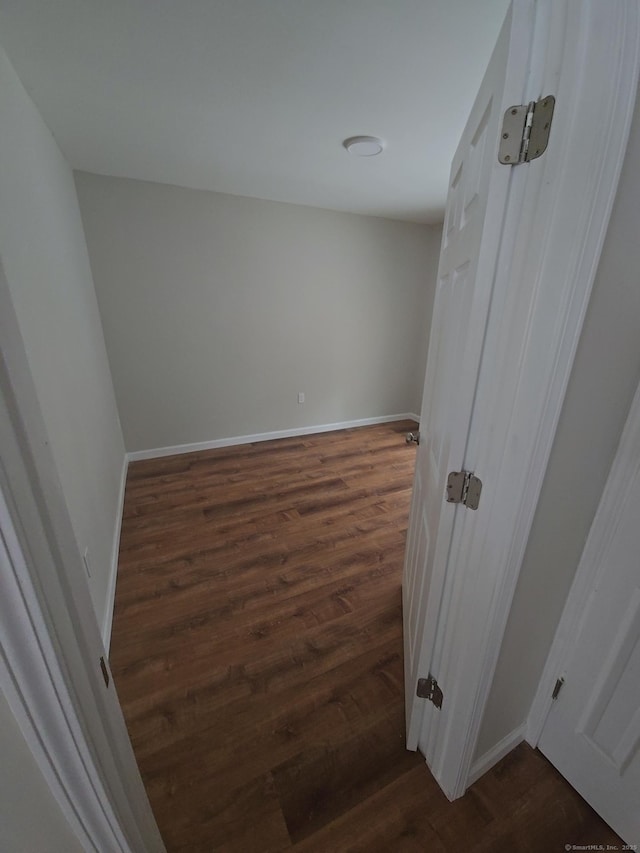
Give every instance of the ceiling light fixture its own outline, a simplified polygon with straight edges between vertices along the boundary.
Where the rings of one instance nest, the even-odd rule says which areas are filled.
[[[361,135],[348,138],[343,141],[343,146],[350,154],[360,157],[370,157],[378,155],[384,150],[385,144],[382,139],[371,136],[363,136]]]

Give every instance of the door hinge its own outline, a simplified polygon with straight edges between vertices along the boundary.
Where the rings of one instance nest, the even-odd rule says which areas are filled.
[[[563,678],[562,676],[557,679],[552,694],[552,700],[556,700],[565,682],[564,676]]]
[[[516,165],[534,160],[542,155],[547,148],[555,104],[555,97],[548,95],[535,102],[531,102],[527,105],[515,105],[508,108],[504,115],[498,154],[499,162],[507,165]]]
[[[482,483],[480,479],[471,473],[464,471],[452,472],[448,475],[446,501],[452,503],[460,503],[469,508],[474,510],[478,509],[480,496],[482,488]]]
[[[420,678],[417,683],[416,694],[418,698],[427,699],[433,703],[439,710],[442,706],[443,698],[443,693],[436,680],[430,673],[427,678]]]

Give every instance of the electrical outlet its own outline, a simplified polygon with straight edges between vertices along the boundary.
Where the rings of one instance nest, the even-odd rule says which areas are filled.
[[[305,396],[304,392],[299,392],[298,395],[298,404],[303,404],[305,401]]]
[[[84,564],[88,577],[91,577],[91,573],[90,569],[88,553],[88,547],[85,548],[82,558],[84,563]]]

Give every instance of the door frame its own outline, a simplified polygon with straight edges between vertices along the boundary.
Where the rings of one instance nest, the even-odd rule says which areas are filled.
[[[640,60],[640,11],[635,0],[603,5],[599,0],[558,3],[539,0],[536,26],[550,31],[546,63],[557,69],[557,91],[540,91],[546,65],[531,68],[527,101],[552,93],[557,99],[548,152],[538,160],[512,169],[512,183],[505,221],[505,234],[497,265],[492,308],[478,387],[479,404],[501,413],[489,428],[472,435],[462,467],[483,478],[481,459],[493,459],[496,481],[484,484],[482,513],[457,508],[432,668],[448,704],[447,713],[426,713],[421,746],[433,775],[451,800],[461,796],[478,770],[472,763],[511,605],[558,422],[621,171],[634,107]],[[517,323],[523,332],[515,370],[508,379],[505,369],[510,330]],[[533,294],[520,305],[518,293]]]
[[[65,682],[27,566],[27,561],[4,493],[0,489],[0,565],[3,581],[0,603],[0,680],[1,690],[36,761],[62,811],[83,849],[89,851],[111,850],[126,853],[130,850],[97,772],[68,688]]]
[[[71,828],[86,850],[112,850],[121,853],[161,853],[165,850],[142,781],[108,665],[108,660],[50,445],[2,263],[0,257],[0,562],[5,580],[0,597],[0,685],[29,748]],[[100,663],[102,659],[110,681],[105,685]]]
[[[601,498],[584,547],[549,653],[532,706],[528,721],[527,741],[535,747],[540,739],[549,713],[553,705],[552,692],[557,679],[566,675],[565,668],[575,648],[579,628],[588,604],[591,593],[597,586],[603,570],[602,556],[611,544],[615,535],[619,518],[636,474],[640,455],[640,384],[633,399]]]

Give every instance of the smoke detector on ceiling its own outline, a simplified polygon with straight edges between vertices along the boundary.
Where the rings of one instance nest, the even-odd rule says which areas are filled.
[[[350,154],[360,157],[370,157],[378,155],[384,150],[385,144],[383,140],[377,137],[360,135],[348,138],[343,141],[343,146]]]

